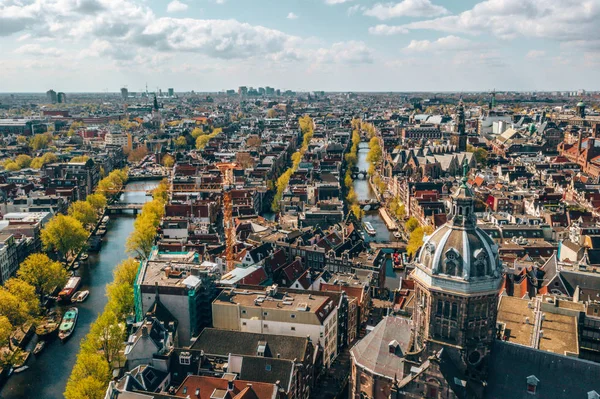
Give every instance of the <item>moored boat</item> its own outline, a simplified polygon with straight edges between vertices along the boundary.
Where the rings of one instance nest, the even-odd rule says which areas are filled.
[[[79,258],[80,261],[85,262],[88,260],[89,256],[87,253],[84,253],[80,255]]]
[[[40,337],[46,337],[51,335],[57,331],[61,318],[59,314],[52,312],[43,319],[41,323],[37,326],[36,330],[36,334]]]
[[[59,300],[64,301],[71,299],[72,295],[74,294],[81,283],[81,277],[75,276],[71,276],[73,277],[70,277],[67,283],[61,291],[59,292],[58,297]]]
[[[97,230],[96,235],[101,236],[101,237],[105,235],[107,231],[105,228],[101,227]]]
[[[82,290],[84,291],[79,291],[74,294],[72,298],[72,302],[76,303],[80,303],[85,301],[89,295],[89,290]]]
[[[110,220],[109,216],[104,216],[101,221],[101,224],[107,225],[108,224]]]
[[[46,342],[42,340],[40,340],[36,345],[32,353],[37,356],[43,350],[45,346]]]
[[[30,367],[28,366],[20,366],[22,367],[18,367],[14,369],[14,373],[17,374],[15,373],[20,373],[28,369]]]
[[[80,265],[80,263],[78,262],[74,262],[72,268],[74,270],[75,270],[79,269]]]
[[[373,227],[370,222],[364,222],[364,226],[365,230],[369,235],[373,236],[376,234],[376,230]]]
[[[63,316],[61,323],[59,327],[59,337],[63,342],[70,337],[73,332],[74,331],[78,316],[78,309],[74,307],[70,307],[67,311]]]

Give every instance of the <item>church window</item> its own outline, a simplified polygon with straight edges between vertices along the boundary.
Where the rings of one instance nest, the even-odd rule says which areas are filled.
[[[458,319],[457,318],[458,310],[458,304],[456,303],[452,303],[451,319],[454,320]]]
[[[446,319],[447,318],[449,317],[450,309],[450,304],[447,300],[444,304],[444,310],[443,315]]]
[[[452,276],[454,276],[456,271],[456,263],[453,261],[448,260],[446,263],[446,274]]]
[[[437,303],[436,315],[441,316],[443,311],[443,302],[442,300],[438,300]]]

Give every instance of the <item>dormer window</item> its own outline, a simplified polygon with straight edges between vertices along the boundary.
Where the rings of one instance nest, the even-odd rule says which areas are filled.
[[[179,356],[179,361],[180,365],[190,365],[191,363],[191,353],[189,352],[181,352]]]
[[[530,394],[535,395],[536,393],[538,384],[540,380],[536,377],[534,375],[530,375],[532,376],[527,377],[527,392]]]

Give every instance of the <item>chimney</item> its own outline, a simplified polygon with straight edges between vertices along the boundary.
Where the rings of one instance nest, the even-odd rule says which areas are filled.
[[[228,380],[228,385],[227,390],[229,391],[233,391],[234,389],[234,381],[232,380]]]
[[[171,270],[171,268],[169,267],[165,267],[164,271],[165,273],[165,277],[169,278]]]
[[[148,337],[148,327],[145,323],[142,327],[142,337]]]

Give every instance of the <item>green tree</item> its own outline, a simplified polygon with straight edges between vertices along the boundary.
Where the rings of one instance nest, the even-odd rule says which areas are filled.
[[[110,379],[110,375],[109,366],[103,356],[94,351],[87,350],[83,350],[77,355],[77,360],[67,384],[66,389],[64,394],[66,399],[103,399],[106,392],[106,386]],[[82,350],[86,345],[87,337],[82,346]]]
[[[67,280],[67,273],[61,263],[51,260],[46,254],[36,253],[28,256],[21,264],[17,274],[20,279],[28,283],[35,288],[36,293],[41,302],[46,294],[50,293],[57,287],[63,286]]]
[[[87,196],[86,200],[96,212],[100,212],[102,210],[106,207],[107,201],[105,196],[99,193],[94,193],[96,194],[91,194]]]
[[[58,252],[60,256],[67,259],[72,254],[84,247],[88,234],[84,228],[80,221],[71,216],[67,216],[58,214],[47,223],[41,233],[42,243],[47,250],[53,250]]]
[[[97,216],[96,211],[89,202],[85,201],[76,201],[71,204],[68,211],[68,214],[78,220],[85,227],[92,225],[97,220]]]
[[[15,161],[19,167],[19,168],[23,169],[24,168],[28,168],[30,165],[32,161],[32,159],[30,156],[23,154],[19,155],[15,158]]]
[[[6,317],[12,326],[21,328],[25,324],[34,320],[39,315],[39,301],[34,287],[25,281],[15,278],[10,278],[0,290],[0,314]]]

